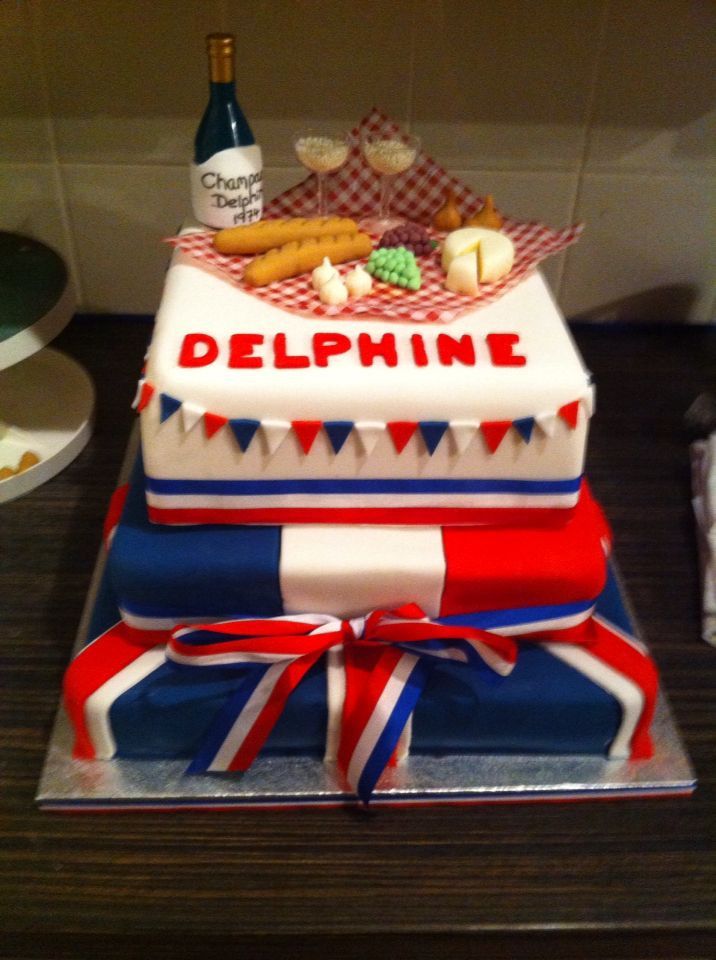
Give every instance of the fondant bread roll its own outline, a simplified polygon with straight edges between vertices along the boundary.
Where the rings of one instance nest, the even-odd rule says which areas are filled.
[[[214,246],[221,253],[228,255],[246,255],[263,253],[290,242],[314,237],[333,236],[346,233],[355,233],[359,227],[352,219],[346,218],[330,217],[328,218],[297,218],[274,220],[265,220],[252,224],[220,230],[214,237]]]
[[[244,271],[243,278],[246,282],[254,286],[264,286],[276,281],[286,279],[312,270],[321,264],[326,256],[333,265],[368,256],[372,248],[372,239],[366,234],[354,232],[334,236],[315,238],[290,242],[276,249],[271,250],[249,263]]]

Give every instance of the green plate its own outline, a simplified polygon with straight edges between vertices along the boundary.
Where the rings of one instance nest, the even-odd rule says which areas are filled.
[[[65,263],[57,253],[39,241],[8,232],[0,232],[0,343],[34,324],[48,313],[58,301],[67,285],[68,277]]]

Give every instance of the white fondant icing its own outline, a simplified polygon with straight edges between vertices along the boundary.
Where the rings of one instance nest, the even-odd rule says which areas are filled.
[[[626,758],[630,756],[631,741],[644,707],[644,695],[640,688],[631,680],[591,654],[584,648],[568,644],[546,643],[545,647],[549,652],[586,676],[599,686],[618,700],[622,709],[622,717],[620,726],[609,748],[608,755],[611,759]]]
[[[298,525],[285,527],[282,533],[280,575],[280,587],[285,611],[331,613],[342,618],[362,615],[374,609],[392,609],[407,602],[417,603],[431,618],[439,614],[446,569],[440,527],[377,527],[334,525]]]

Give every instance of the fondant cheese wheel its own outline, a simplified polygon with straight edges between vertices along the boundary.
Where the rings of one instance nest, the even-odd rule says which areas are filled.
[[[450,233],[444,242],[442,254],[442,267],[448,273],[452,262],[458,257],[475,253],[477,258],[478,280],[482,283],[489,283],[497,281],[509,273],[514,262],[514,245],[508,236],[498,231],[479,227],[465,227]]]

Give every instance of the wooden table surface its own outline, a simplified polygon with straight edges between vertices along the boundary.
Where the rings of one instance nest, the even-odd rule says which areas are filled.
[[[374,811],[327,810],[96,814],[55,814],[37,811],[33,802],[60,688],[94,563],[104,512],[120,466],[133,418],[130,406],[150,327],[145,319],[76,318],[54,344],[86,364],[97,386],[97,423],[93,440],[73,465],[33,494],[0,507],[0,720],[0,956],[14,958],[239,956],[358,957],[709,957],[716,952],[713,849],[716,722],[714,707],[716,651],[700,640],[698,576],[690,501],[688,445],[681,417],[699,392],[716,388],[716,329],[578,328],[575,337],[596,380],[598,401],[590,443],[587,472],[613,524],[620,566],[699,777],[700,787],[692,798],[427,808]]]

